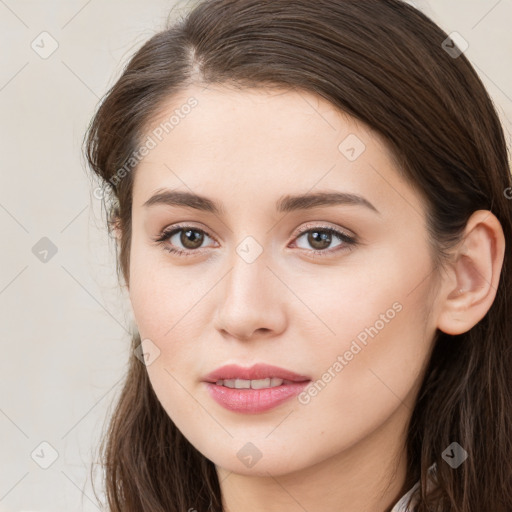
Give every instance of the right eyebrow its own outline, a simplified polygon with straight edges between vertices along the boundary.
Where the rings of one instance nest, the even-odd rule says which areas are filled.
[[[209,212],[218,215],[224,211],[220,204],[210,199],[200,195],[188,192],[172,190],[163,190],[158,192],[147,200],[142,206],[145,207],[156,205],[179,206],[186,207]]]

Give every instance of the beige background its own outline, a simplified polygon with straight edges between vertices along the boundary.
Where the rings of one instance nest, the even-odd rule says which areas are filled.
[[[99,100],[120,73],[122,65],[138,46],[166,23],[172,0],[0,0],[0,29],[2,48],[0,64],[1,157],[0,222],[2,241],[0,276],[1,344],[0,438],[2,461],[0,468],[0,511],[97,511],[88,473],[108,407],[117,395],[128,356],[128,333],[131,320],[127,300],[116,286],[113,244],[108,244],[100,202],[93,193],[95,186],[88,177],[80,151],[83,134]],[[457,31],[470,43],[465,55],[473,62],[499,109],[509,143],[512,126],[512,29],[512,0],[436,0],[412,2],[432,17],[447,32]],[[44,236],[58,252],[48,252],[46,263],[40,260],[49,243]],[[49,57],[44,53],[59,45]]]

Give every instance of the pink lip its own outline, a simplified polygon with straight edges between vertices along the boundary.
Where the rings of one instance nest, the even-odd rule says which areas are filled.
[[[219,404],[230,411],[248,413],[257,413],[266,411],[275,407],[301,392],[310,382],[310,378],[275,366],[263,364],[257,364],[249,368],[245,368],[235,365],[229,365],[218,368],[204,378],[210,396]],[[274,377],[284,379],[283,384],[277,387],[260,389],[235,389],[216,384],[217,380],[238,379],[256,380]]]
[[[240,379],[255,380],[275,377],[294,382],[300,382],[309,381],[310,378],[276,366],[259,363],[247,368],[232,364],[223,366],[218,368],[204,377],[205,382],[215,382],[219,380],[236,379]]]

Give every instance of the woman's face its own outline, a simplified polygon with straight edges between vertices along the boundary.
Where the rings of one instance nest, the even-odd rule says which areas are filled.
[[[193,86],[171,99],[142,139],[146,147],[134,179],[129,295],[147,358],[147,369],[153,388],[172,421],[198,450],[220,467],[241,474],[284,474],[314,465],[335,455],[356,457],[354,461],[399,446],[416,397],[436,329],[436,302],[432,292],[435,278],[427,238],[424,206],[418,194],[401,179],[381,138],[350,117],[340,114],[329,102],[308,92],[237,90],[219,86],[203,89]],[[275,390],[235,389],[205,382],[207,374],[228,363],[248,368],[257,363],[270,364],[295,373],[309,381]],[[284,389],[292,394],[280,402],[267,401]],[[171,191],[176,193],[165,202],[150,198]],[[361,199],[330,195],[322,202],[317,194],[349,194]],[[177,227],[181,228],[161,243],[154,241]],[[198,195],[200,199],[179,201],[179,194]],[[229,408],[212,397],[228,395]],[[169,252],[170,247],[184,254]]]

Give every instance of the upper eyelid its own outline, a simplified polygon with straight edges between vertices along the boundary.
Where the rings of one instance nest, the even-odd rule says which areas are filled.
[[[335,232],[339,232],[341,234],[353,238],[357,236],[349,230],[345,228],[332,226],[327,224],[323,224],[321,221],[318,223],[313,222],[311,223],[307,223],[302,227],[295,231],[293,236],[295,237],[303,234],[308,231],[316,229],[331,230]]]
[[[345,228],[336,227],[322,223],[321,221],[316,222],[318,223],[312,222],[306,223],[304,226],[295,230],[293,236],[295,237],[301,235],[310,230],[315,229],[321,229],[337,231],[348,236],[355,237],[355,234]],[[215,240],[217,239],[210,234],[209,230],[204,228],[195,226],[191,224],[184,223],[171,226],[162,230],[161,233],[173,234],[178,231],[188,229],[186,228],[191,228],[195,230],[203,232],[211,238]]]
[[[190,224],[185,224],[181,225],[175,225],[165,228],[161,231],[163,237],[164,233],[167,238],[171,237],[178,232],[188,229],[199,231],[204,233],[213,240],[217,241],[215,237],[211,235],[207,229],[194,226]]]

